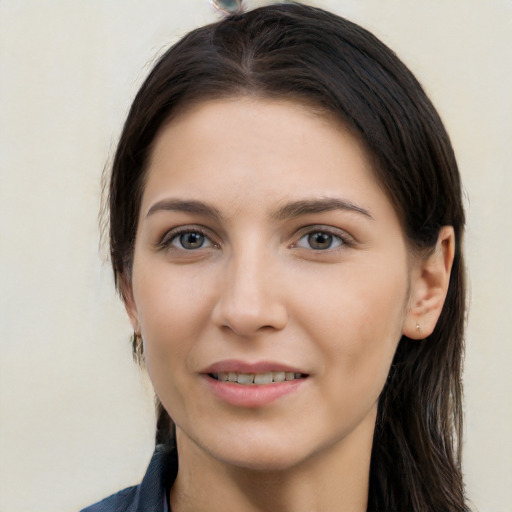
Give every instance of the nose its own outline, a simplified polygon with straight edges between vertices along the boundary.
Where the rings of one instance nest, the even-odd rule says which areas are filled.
[[[275,264],[272,264],[272,258],[254,254],[248,256],[233,257],[225,263],[226,267],[220,285],[218,300],[212,312],[212,318],[215,324],[221,328],[230,330],[240,336],[247,337],[256,335],[266,330],[282,330],[288,322],[288,314],[285,304],[279,271]]]

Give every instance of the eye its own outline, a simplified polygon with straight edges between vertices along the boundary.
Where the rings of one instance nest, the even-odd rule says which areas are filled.
[[[344,244],[344,240],[341,237],[325,231],[317,231],[311,232],[304,235],[300,238],[296,246],[298,247],[322,251],[323,250],[333,249],[339,247]]]
[[[188,229],[179,232],[170,233],[163,242],[163,245],[170,246],[174,248],[189,251],[210,247],[214,245],[208,236],[200,231]]]

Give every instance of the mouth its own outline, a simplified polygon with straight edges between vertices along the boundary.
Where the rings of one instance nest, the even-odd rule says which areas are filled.
[[[285,363],[276,361],[259,361],[253,362],[231,359],[217,362],[199,372],[203,377],[206,388],[218,399],[232,406],[247,408],[256,408],[270,406],[273,402],[280,403],[284,400],[293,399],[298,393],[309,388],[308,383],[310,379],[310,374],[303,372],[301,367],[289,366]]]
[[[276,371],[260,373],[243,373],[231,371],[227,372],[208,373],[208,376],[217,381],[222,382],[228,382],[246,386],[249,385],[266,385],[270,384],[297,380],[306,378],[307,374],[297,372],[281,371]]]

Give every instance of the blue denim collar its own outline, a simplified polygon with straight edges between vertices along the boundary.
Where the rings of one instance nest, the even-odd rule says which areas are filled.
[[[80,512],[171,512],[168,502],[168,492],[176,477],[178,469],[178,463],[176,450],[162,445],[157,445],[143,480],[140,484],[123,490],[95,504],[85,508]]]

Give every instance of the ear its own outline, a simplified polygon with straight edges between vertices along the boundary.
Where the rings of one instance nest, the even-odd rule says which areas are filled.
[[[435,249],[425,257],[419,258],[414,264],[411,273],[411,282],[408,311],[403,326],[402,333],[410,339],[423,339],[432,334],[442,310],[448,289],[451,270],[455,252],[455,238],[453,226],[445,226],[440,229]]]
[[[140,325],[139,318],[133,294],[133,290],[130,276],[123,272],[119,279],[120,287],[123,299],[124,305],[126,310],[135,333],[140,333]]]

